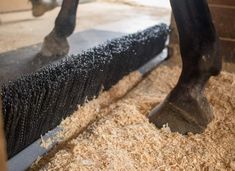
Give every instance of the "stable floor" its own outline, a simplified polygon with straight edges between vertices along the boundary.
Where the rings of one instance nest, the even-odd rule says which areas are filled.
[[[171,133],[167,127],[160,130],[149,123],[145,116],[153,107],[161,102],[173,87],[179,77],[180,71],[179,67],[163,66],[154,71],[135,88],[128,93],[120,95],[120,101],[115,101],[111,103],[106,108],[102,108],[99,100],[91,102],[62,123],[64,130],[61,134],[66,142],[60,146],[48,156],[34,165],[34,169],[44,168],[55,170],[63,167],[71,170],[79,168],[90,170],[100,169],[113,170],[117,170],[121,168],[124,170],[184,170],[212,170],[216,169],[221,170],[231,170],[235,169],[234,128],[234,91],[235,79],[234,74],[224,73],[219,77],[211,80],[207,89],[207,94],[215,112],[215,119],[209,126],[204,134],[183,136],[176,133]],[[81,42],[97,37],[100,41],[100,37],[90,30],[96,30],[108,32],[125,34],[135,32],[160,22],[170,23],[170,10],[167,3],[156,3],[150,7],[151,0],[145,1],[132,0],[128,1],[112,3],[102,1],[83,4],[79,5],[76,30],[74,36],[85,35]],[[0,53],[6,53],[16,49],[34,45],[39,46],[43,39],[50,31],[53,27],[54,20],[60,9],[58,8],[39,18],[33,18],[30,11],[17,13],[0,14],[1,23],[0,30]],[[85,125],[89,116],[95,118],[95,122],[81,133],[83,127],[76,122],[78,121]],[[119,87],[120,91],[124,91],[125,87]],[[109,35],[106,39],[112,38],[113,33]],[[82,45],[74,43],[73,46],[78,46]],[[89,43],[84,48],[88,47],[93,43]],[[224,86],[221,86],[221,82],[224,82]],[[125,85],[130,85],[128,81]],[[111,95],[115,98],[115,93]],[[95,117],[99,115],[99,120]],[[72,124],[77,127],[71,127]],[[217,92],[216,96],[213,92]],[[68,158],[73,160],[68,161]]]
[[[110,3],[102,1],[80,4],[78,9],[77,20],[77,24],[75,32],[78,32],[90,29],[100,29],[110,31],[114,31],[127,33],[134,32],[155,24],[162,21],[170,23],[169,22],[170,9],[168,5],[161,0],[163,3],[157,5],[156,3],[152,6],[148,5],[151,3],[138,3],[138,1],[129,1],[132,3],[121,3],[123,2]],[[31,11],[12,13],[0,14],[0,53],[35,44],[42,42],[44,37],[53,29],[54,21],[60,9],[59,7],[47,13],[43,17],[35,18],[31,15]]]
[[[180,74],[180,68],[176,66],[161,65],[160,67],[153,71],[137,85],[133,86],[134,81],[138,75],[134,74],[124,79],[109,91],[102,94],[96,99],[86,104],[63,121],[60,125],[61,131],[54,138],[63,141],[48,153],[49,154],[36,161],[30,170],[45,170],[52,171],[62,169],[67,171],[86,170],[108,170],[115,171],[119,170],[144,171],[148,171],[152,170],[161,171],[167,170],[171,171],[196,170],[226,170],[230,171],[235,170],[235,117],[234,113],[235,101],[235,75],[227,72],[222,72],[220,76],[210,79],[209,83],[206,89],[206,94],[213,109],[215,117],[203,134],[189,134],[185,136],[178,133],[172,133],[167,125],[161,129],[159,129],[149,122],[146,116],[155,106],[160,104],[175,85]],[[52,139],[45,139],[44,148],[54,140]],[[131,85],[134,87],[126,92],[126,91]]]

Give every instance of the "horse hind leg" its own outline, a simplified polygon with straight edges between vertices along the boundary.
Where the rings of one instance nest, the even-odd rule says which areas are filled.
[[[39,17],[43,15],[48,11],[49,11],[59,6],[60,6],[60,2],[57,0],[30,0],[32,5],[32,13],[34,17]]]
[[[196,133],[200,133],[204,131],[208,124],[213,118],[213,113],[208,101],[204,94],[204,88],[211,75],[212,76],[218,75],[221,69],[221,58],[219,52],[218,40],[209,9],[206,0],[195,0],[197,1],[189,0],[171,0],[171,4],[174,16],[175,16],[177,26],[179,33],[181,56],[183,64],[182,72],[178,82],[174,89],[170,93],[162,104],[154,109],[149,116],[150,122],[154,123],[158,127],[162,127],[166,122],[173,132],[177,132],[185,134],[189,132]]]
[[[76,23],[76,18],[77,8],[79,1],[80,0],[63,0],[62,6],[58,16],[57,16],[54,27],[50,34],[45,37],[44,40],[40,54],[47,57],[54,56],[62,56],[68,54],[69,50],[69,45],[67,39],[67,37],[71,35],[73,33]]]

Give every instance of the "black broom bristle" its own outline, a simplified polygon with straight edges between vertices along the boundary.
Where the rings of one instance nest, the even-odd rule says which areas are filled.
[[[162,51],[165,46],[165,42],[169,32],[168,28],[164,23],[133,34],[109,41],[104,44],[86,51],[78,55],[74,55],[66,57],[58,62],[45,67],[34,73],[22,77],[14,81],[12,81],[2,87],[3,110],[5,137],[6,135],[8,159],[19,152],[39,138],[39,137],[55,127],[60,123],[62,119],[68,116],[77,109],[78,104],[83,104],[86,98],[91,99],[98,94],[102,86],[107,90],[125,75],[137,69]]]

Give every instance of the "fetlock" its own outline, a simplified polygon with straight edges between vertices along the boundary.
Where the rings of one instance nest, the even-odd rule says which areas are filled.
[[[69,50],[69,44],[66,37],[59,37],[54,30],[47,36],[46,36],[42,45],[42,48],[40,52],[41,55],[46,57],[57,56],[63,56],[68,54]]]

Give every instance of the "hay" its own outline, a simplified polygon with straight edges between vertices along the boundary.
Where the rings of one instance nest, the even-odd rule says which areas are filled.
[[[176,67],[161,66],[150,74],[147,78],[141,81],[138,85],[122,98],[118,100],[113,100],[110,104],[110,100],[101,96],[97,99],[90,102],[69,118],[65,119],[62,123],[63,130],[60,136],[64,142],[31,167],[32,170],[122,170],[219,170],[235,170],[235,75],[224,72],[218,77],[211,78],[206,90],[207,96],[214,110],[215,118],[203,134],[191,135],[183,136],[177,133],[171,133],[167,126],[161,129],[157,129],[154,125],[150,124],[145,116],[156,105],[160,103],[174,86],[180,74],[180,69]],[[95,120],[82,130],[80,125],[83,120],[77,120],[72,118],[86,118],[88,114],[96,118]],[[122,84],[118,87],[121,91],[123,86],[127,86]],[[106,99],[106,105],[100,105]]]

